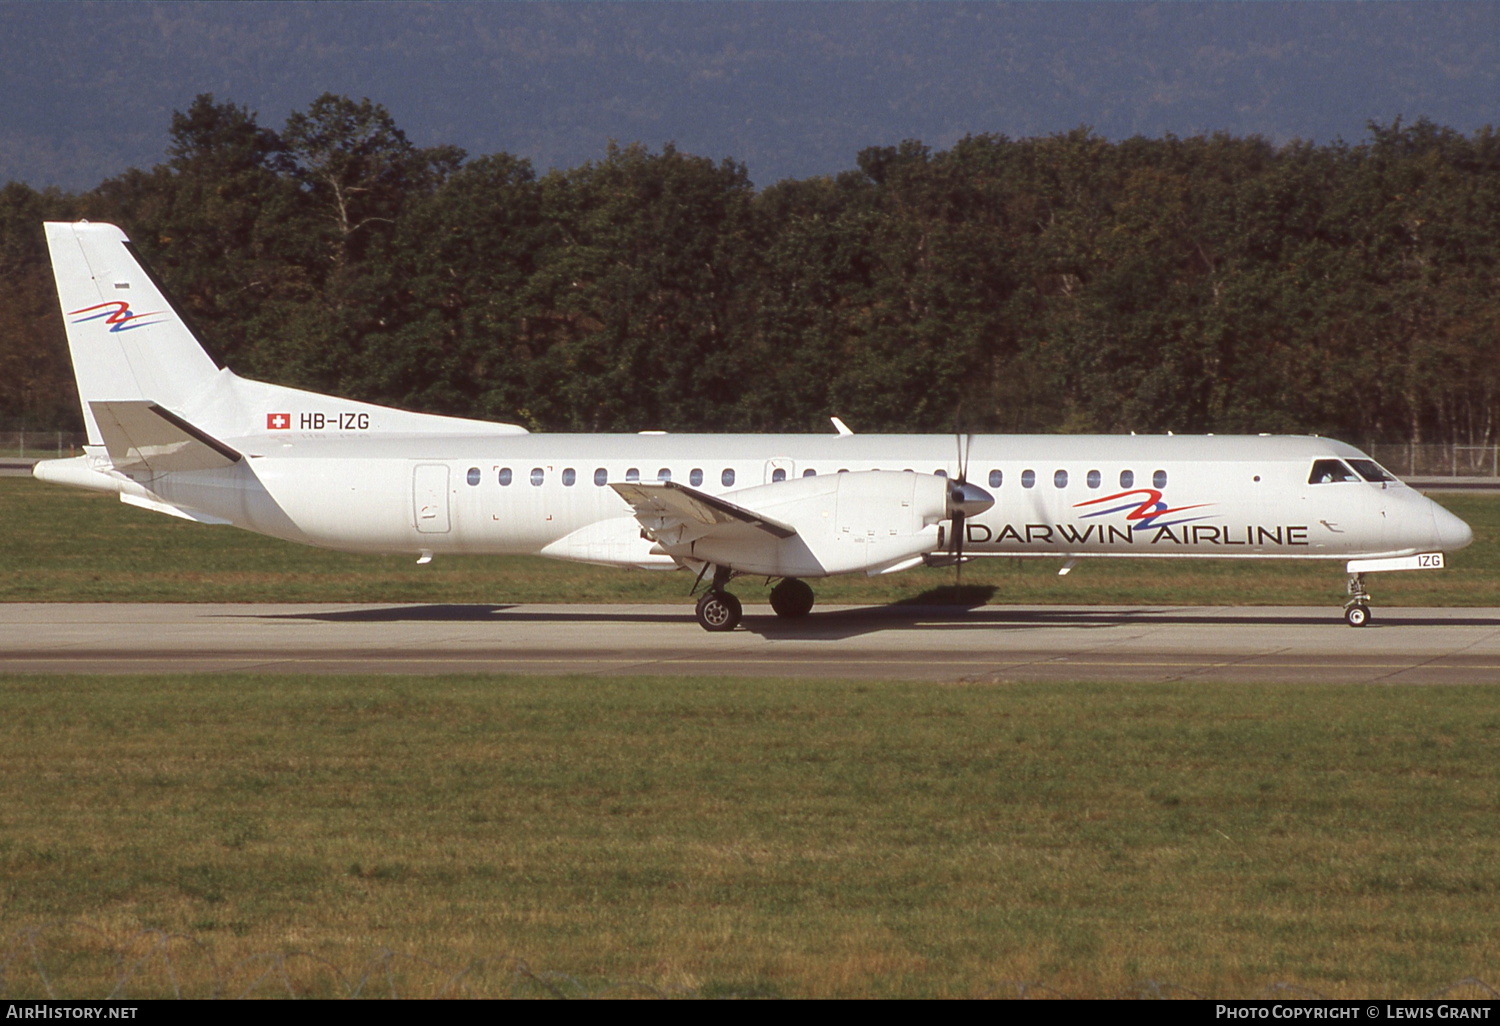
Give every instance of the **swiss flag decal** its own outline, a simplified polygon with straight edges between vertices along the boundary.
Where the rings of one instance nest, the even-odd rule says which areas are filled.
[[[269,430],[282,430],[290,428],[290,415],[286,413],[268,413],[266,417],[266,428]]]

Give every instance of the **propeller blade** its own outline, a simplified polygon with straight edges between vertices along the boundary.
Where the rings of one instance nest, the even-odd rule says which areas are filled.
[[[949,482],[946,508],[952,523],[950,542],[950,552],[955,562],[957,584],[961,584],[961,568],[963,561],[963,547],[966,536],[966,518],[980,514],[991,508],[995,502],[994,496],[981,487],[962,480]]]
[[[958,474],[956,480],[961,484],[966,482],[969,459],[973,438],[972,433],[961,433],[955,430],[955,438],[957,449],[957,460]]]
[[[965,533],[965,514],[960,510],[954,514],[953,521],[955,572],[955,588],[961,587],[963,556],[962,552]]]
[[[967,482],[967,474],[973,434],[958,431],[962,413],[960,408],[955,410],[955,440],[957,447],[957,479],[949,484],[948,507],[952,523],[952,532],[950,549],[955,567],[955,588],[961,587],[963,556],[967,517],[984,512],[994,505],[994,497],[984,490]]]

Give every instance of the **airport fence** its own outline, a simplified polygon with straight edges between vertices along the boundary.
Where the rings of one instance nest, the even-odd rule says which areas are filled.
[[[82,432],[55,430],[22,429],[18,430],[0,431],[0,456],[24,458],[55,458],[81,454],[87,436]]]
[[[1393,473],[1402,478],[1421,477],[1500,477],[1500,445],[1420,444],[1404,442],[1400,443],[1373,443],[1365,446],[1365,451]]]

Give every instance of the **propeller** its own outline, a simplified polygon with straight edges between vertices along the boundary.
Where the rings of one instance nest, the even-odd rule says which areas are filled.
[[[958,448],[958,477],[949,481],[947,499],[947,511],[952,523],[950,542],[950,554],[955,566],[956,578],[956,587],[961,585],[961,569],[963,562],[963,546],[966,536],[966,521],[968,517],[978,515],[993,507],[995,498],[984,489],[967,481],[969,458],[973,438],[972,434],[961,434],[956,431],[955,436]]]

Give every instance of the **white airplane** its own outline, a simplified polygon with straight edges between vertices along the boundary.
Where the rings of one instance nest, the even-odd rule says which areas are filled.
[[[779,581],[768,596],[781,617],[804,616],[814,604],[806,579],[849,573],[883,574],[921,565],[952,565],[980,556],[1061,557],[1071,565],[1085,557],[1292,559],[1344,560],[1349,574],[1344,618],[1355,627],[1370,620],[1366,572],[1443,567],[1444,555],[1472,541],[1469,525],[1396,479],[1356,447],[1317,437],[1225,436],[973,436],[853,434],[836,418],[830,435],[532,434],[517,426],[413,413],[240,378],[210,359],[117,226],[48,222],[46,231],[89,441],[83,456],[37,463],[36,478],[116,494],[126,503],[208,524],[228,524],[287,540],[351,552],[412,554],[422,563],[439,554],[532,554],[596,564],[688,570],[709,583],[697,605],[697,620],[709,631],[733,630],[742,605],[725,587],[741,574]]]

